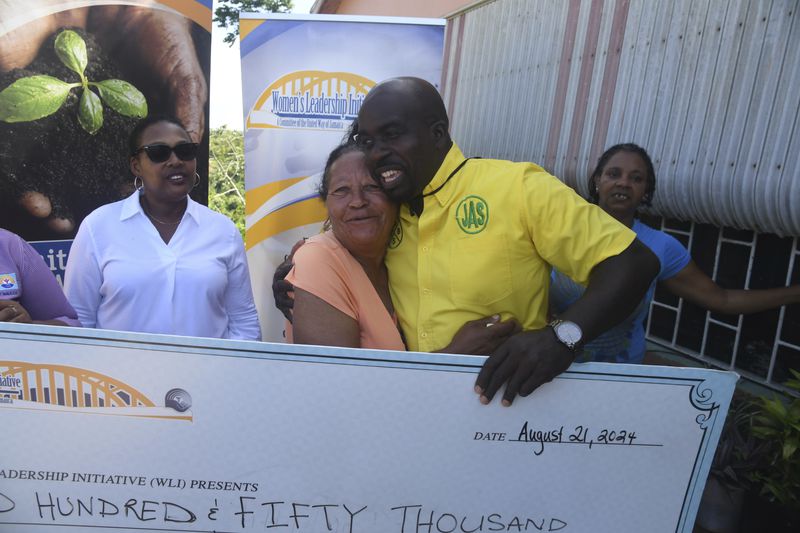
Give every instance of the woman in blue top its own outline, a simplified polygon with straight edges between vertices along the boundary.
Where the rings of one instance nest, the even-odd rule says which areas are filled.
[[[608,362],[641,363],[645,352],[644,320],[655,291],[655,283],[659,283],[675,295],[712,312],[731,314],[746,314],[800,301],[800,285],[763,290],[730,290],[720,287],[696,265],[685,248],[673,237],[643,224],[635,216],[640,205],[650,205],[655,192],[655,175],[652,161],[644,149],[634,144],[618,144],[608,149],[600,158],[589,180],[590,200],[634,231],[639,239],[657,255],[661,263],[659,274],[638,308],[629,318],[585,346],[581,360]],[[550,301],[551,310],[557,315],[572,304],[585,289],[554,269],[551,278]]]

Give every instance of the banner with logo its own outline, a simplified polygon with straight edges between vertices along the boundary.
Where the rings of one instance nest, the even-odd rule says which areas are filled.
[[[254,292],[265,340],[283,341],[283,316],[275,309],[271,289],[272,273],[298,239],[318,233],[327,213],[316,192],[321,172],[330,151],[342,141],[366,94],[378,81],[397,76],[414,76],[424,78],[439,87],[443,54],[444,20],[436,19],[241,14],[240,28],[243,88],[246,201],[246,243]]]
[[[202,143],[197,162],[201,183],[191,194],[196,200],[207,204],[208,132],[211,10],[212,0],[141,0],[90,2],[79,0],[0,0],[0,187],[0,225],[30,241],[43,241],[38,249],[55,274],[64,275],[58,264],[65,262],[71,240],[84,217],[99,206],[122,199],[133,192],[133,178],[129,169],[128,136],[137,121],[148,114],[168,114],[182,121],[195,141]]]
[[[123,333],[0,323],[0,425],[4,432],[0,470],[0,531],[56,532],[61,531],[280,531],[362,533],[522,531],[689,533],[737,378],[734,373],[699,369],[597,363],[579,364],[510,407],[480,404],[472,388],[482,357],[330,348]]]

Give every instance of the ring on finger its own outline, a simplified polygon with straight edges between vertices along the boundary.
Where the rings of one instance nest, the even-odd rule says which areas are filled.
[[[485,324],[486,329],[487,328],[491,327],[495,324],[492,322]]]

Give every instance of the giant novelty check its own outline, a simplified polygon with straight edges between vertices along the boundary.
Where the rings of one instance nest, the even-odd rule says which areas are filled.
[[[112,531],[434,533],[506,531],[619,532],[689,532],[737,377],[733,373],[707,370],[602,364],[575,364],[565,374],[509,407],[480,404],[472,386],[483,359],[478,357],[327,348],[161,336],[13,324],[0,326],[0,532]]]

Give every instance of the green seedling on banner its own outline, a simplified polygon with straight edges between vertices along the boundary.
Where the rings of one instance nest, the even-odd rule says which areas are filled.
[[[83,129],[91,134],[95,134],[103,125],[103,102],[121,115],[139,118],[147,116],[147,104],[144,95],[132,85],[120,79],[110,79],[98,82],[89,81],[84,72],[88,63],[86,44],[82,37],[72,30],[64,30],[57,36],[54,47],[57,55],[64,65],[78,74],[82,80],[77,83],[68,83],[49,75],[37,75],[19,79],[0,92],[0,120],[11,123],[32,121],[51,115],[61,108],[73,88],[80,87],[82,91],[78,108],[78,121]],[[89,88],[96,88],[97,94]]]

